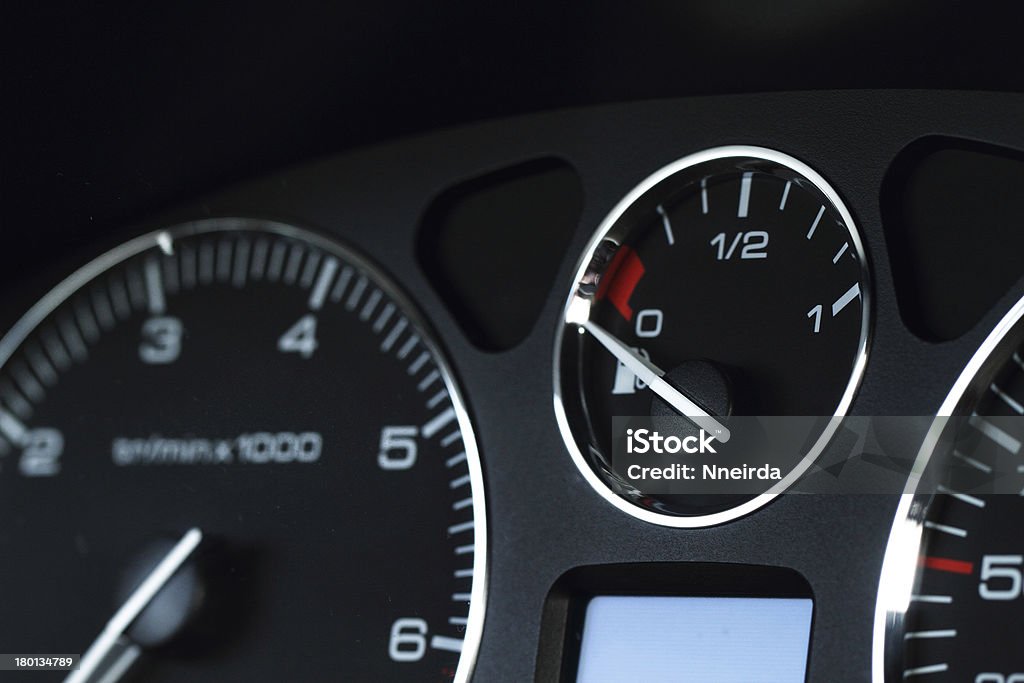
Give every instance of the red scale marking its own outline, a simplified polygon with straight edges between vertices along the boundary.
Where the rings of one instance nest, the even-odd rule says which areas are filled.
[[[633,311],[629,301],[637,285],[645,272],[645,268],[635,251],[628,246],[622,244],[617,251],[600,281],[596,295],[596,300],[601,300],[606,296],[622,317],[628,321],[632,319]]]
[[[973,563],[970,562],[939,557],[926,556],[921,560],[925,568],[954,573],[968,575],[973,574]]]

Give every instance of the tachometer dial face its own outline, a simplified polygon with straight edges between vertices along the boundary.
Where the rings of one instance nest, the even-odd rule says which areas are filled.
[[[132,661],[125,680],[170,681],[278,680],[467,680],[481,633],[485,529],[481,472],[471,425],[445,361],[409,300],[373,265],[344,246],[303,230],[258,220],[211,219],[138,238],[81,269],[33,308],[0,343],[0,642],[13,653],[85,652],[129,596],[191,528],[203,536],[175,577],[126,630],[120,657]]]
[[[612,211],[593,237],[580,262],[556,340],[555,408],[566,444],[585,477],[601,495],[621,509],[649,521],[676,526],[699,526],[727,521],[767,502],[772,495],[658,496],[638,492],[611,463],[613,417],[655,414],[662,403],[687,416],[665,391],[676,391],[720,424],[732,416],[831,416],[844,414],[854,396],[866,359],[869,323],[869,274],[862,242],[849,211],[820,175],[788,155],[760,148],[727,147],[696,154],[676,162],[645,180]],[[839,423],[827,420],[798,466],[787,474],[793,477],[808,466]]]
[[[1024,503],[1024,309],[1022,300],[1000,325],[969,365],[941,409],[918,460],[922,477],[901,505],[890,540],[881,580],[876,625],[875,681],[969,681],[973,683],[1024,683]]]

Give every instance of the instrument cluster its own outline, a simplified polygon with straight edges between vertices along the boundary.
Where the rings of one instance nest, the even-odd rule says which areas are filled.
[[[0,314],[0,648],[65,681],[380,680],[675,680],[681,671],[698,680],[1024,683],[1024,278],[1024,231],[1003,230],[1023,220],[1005,188],[1024,189],[1024,100],[1011,95],[869,91],[745,96],[604,106],[519,117],[392,142],[233,187],[106,233],[68,262],[54,261],[4,293]],[[996,233],[1003,242],[997,254],[982,249]],[[885,108],[905,112],[898,120],[873,116]]]

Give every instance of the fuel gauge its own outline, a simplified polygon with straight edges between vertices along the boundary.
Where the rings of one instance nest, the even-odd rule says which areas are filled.
[[[651,495],[639,493],[611,463],[613,417],[679,413],[722,442],[728,441],[730,416],[827,416],[788,478],[801,475],[827,443],[854,398],[865,365],[869,335],[870,277],[864,246],[850,212],[824,178],[803,163],[783,153],[756,147],[722,147],[687,156],[654,173],[623,199],[599,227],[582,255],[565,307],[555,346],[555,411],[568,449],[586,479],[604,498],[623,511],[650,522],[679,527],[707,526],[735,518],[768,503],[773,494],[694,496],[682,494]]]

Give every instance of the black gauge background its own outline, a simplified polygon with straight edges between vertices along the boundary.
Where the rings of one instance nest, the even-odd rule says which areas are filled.
[[[837,212],[827,208],[812,240],[805,236],[825,198],[812,188],[798,188],[794,181],[784,212],[777,209],[787,177],[754,171],[748,218],[735,217],[742,171],[729,171],[730,164],[709,164],[680,171],[681,178],[716,173],[708,182],[709,214],[701,215],[699,186],[692,186],[664,204],[674,227],[674,245],[668,247],[661,222],[656,215],[636,228],[626,241],[647,268],[630,299],[635,319],[626,322],[606,298],[595,306],[594,320],[631,346],[643,346],[667,372],[675,361],[708,359],[721,366],[731,385],[733,415],[832,415],[849,383],[861,338],[863,297],[858,297],[834,319],[826,309],[818,336],[806,312],[817,303],[827,307],[855,283],[870,289],[848,232]],[[615,364],[600,356],[593,362],[584,361],[581,377],[593,411],[600,415],[643,415],[650,409],[650,392],[611,396]],[[760,230],[769,232],[768,259],[739,260],[740,244],[732,260],[718,262],[709,241],[723,231],[730,245],[736,233]],[[666,313],[662,333],[655,339],[637,338],[634,327],[636,312],[648,308],[661,309]],[[851,245],[835,266],[830,261],[846,241]]]
[[[852,380],[860,349],[865,301],[870,299],[871,282],[854,245],[855,226],[844,226],[841,216],[822,193],[788,169],[741,154],[684,168],[648,191],[611,229],[639,258],[645,269],[629,300],[634,315],[628,322],[605,296],[592,307],[592,319],[629,346],[646,349],[654,363],[668,372],[686,360],[708,360],[725,375],[732,403],[731,415],[833,415]],[[589,336],[567,333],[562,342],[579,346],[577,368],[563,376],[577,378],[561,383],[565,403],[584,403],[590,430],[573,420],[576,439],[589,432],[607,461],[611,453],[611,416],[651,415],[653,393],[611,394],[617,362]],[[730,259],[718,260],[710,239],[723,232],[727,252],[739,233],[768,232],[767,258],[740,260],[743,242],[737,243]],[[664,313],[661,333],[655,338],[638,338],[635,329],[637,315],[644,309],[659,309]],[[691,514],[715,512],[736,502],[693,503],[679,496],[673,509]],[[747,218],[737,218],[741,176],[752,171]],[[829,305],[856,283],[863,293],[832,318]],[[669,244],[656,206],[661,204],[673,228],[673,245]],[[807,311],[819,303],[824,308],[817,335]],[[827,207],[810,240],[805,236],[822,206]],[[703,213],[700,180],[706,178],[707,215]],[[785,186],[792,181],[783,212],[778,209]],[[846,242],[849,247],[835,264],[831,260]]]
[[[318,346],[310,358],[277,350],[280,335],[309,311],[310,289],[265,277],[241,287],[218,280],[166,295],[167,314],[179,318],[185,329],[180,356],[173,363],[146,365],[139,360],[140,329],[151,313],[137,309],[91,345],[88,359],[63,371],[27,425],[61,429],[65,443],[60,473],[54,477],[24,478],[9,456],[0,479],[3,559],[0,563],[1,640],[16,652],[84,652],[126,596],[127,568],[155,541],[176,541],[187,528],[198,526],[209,540],[199,551],[205,608],[181,636],[136,664],[138,680],[363,680],[390,679],[441,681],[453,676],[459,655],[428,647],[422,661],[395,664],[387,655],[391,626],[398,618],[424,618],[432,634],[460,638],[462,629],[447,623],[450,616],[466,617],[468,602],[453,602],[452,594],[470,591],[471,579],[454,578],[453,571],[473,566],[473,554],[456,556],[455,546],[472,542],[473,533],[450,537],[447,527],[473,518],[471,510],[452,511],[454,501],[469,496],[469,487],[453,490],[448,482],[466,472],[465,465],[449,470],[444,461],[464,448],[461,440],[444,449],[438,441],[459,427],[455,421],[435,438],[419,437],[417,463],[407,470],[385,471],[376,462],[384,425],[422,425],[451,405],[450,397],[431,410],[424,403],[445,385],[440,380],[426,394],[416,391],[428,368],[413,376],[406,369],[425,349],[422,343],[403,361],[395,353],[417,330],[404,333],[392,353],[381,352],[382,339],[401,317],[417,311],[397,309],[384,333],[375,333],[359,314],[377,283],[360,265],[339,255],[339,270],[352,265],[351,293],[361,272],[371,281],[354,313],[329,298],[316,314]],[[114,466],[110,457],[114,437],[233,439],[242,434],[308,431],[322,434],[323,452],[315,463],[272,464],[215,464]],[[265,240],[271,245],[299,245],[326,258],[331,252],[279,233],[232,230],[184,236],[176,242],[176,260],[187,250]],[[98,275],[83,291],[137,269],[160,250],[155,247]],[[376,312],[389,302],[402,306],[386,290]]]
[[[788,566],[805,576],[814,594],[816,608],[807,679],[813,682],[866,681],[870,674],[872,629],[878,574],[899,496],[785,496],[750,516],[719,527],[689,531],[654,526],[620,513],[593,492],[567,454],[553,416],[551,346],[563,303],[562,293],[548,301],[529,336],[518,347],[502,353],[481,352],[462,335],[417,264],[413,246],[422,212],[432,199],[456,182],[528,159],[555,155],[571,163],[582,179],[585,203],[581,221],[559,271],[560,293],[569,286],[576,260],[601,219],[643,178],[681,156],[713,146],[743,143],[777,149],[807,162],[835,186],[858,221],[873,268],[875,299],[870,363],[851,413],[933,415],[956,377],[1003,312],[1024,293],[1024,282],[1019,284],[963,338],[944,344],[925,343],[900,322],[878,196],[888,164],[907,144],[934,132],[1024,149],[1024,97],[992,93],[853,91],[763,94],[614,105],[549,113],[473,126],[394,143],[280,173],[171,210],[154,221],[128,229],[109,220],[96,228],[93,252],[52,262],[37,276],[0,296],[0,319],[7,327],[72,268],[127,236],[155,226],[206,215],[256,215],[315,227],[354,242],[395,276],[431,320],[470,401],[484,462],[490,538],[487,615],[475,676],[478,681],[530,680],[538,653],[542,604],[555,579],[576,566],[615,562],[732,562]]]

